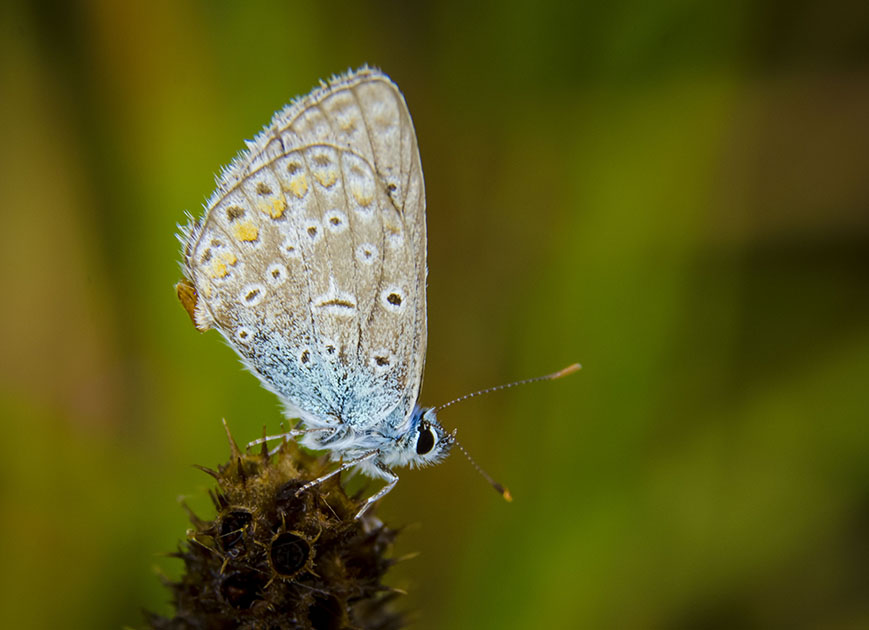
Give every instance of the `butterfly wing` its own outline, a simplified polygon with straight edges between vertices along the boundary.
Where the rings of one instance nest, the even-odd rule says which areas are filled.
[[[330,82],[277,113],[260,135],[222,172],[202,222],[194,224],[185,232],[184,269],[198,296],[194,319],[200,329],[216,327],[264,384],[283,398],[289,409],[314,424],[344,423],[362,429],[375,426],[387,417],[403,421],[414,408],[421,384],[426,344],[426,240],[424,183],[414,127],[404,99],[394,82],[378,71],[364,68]]]

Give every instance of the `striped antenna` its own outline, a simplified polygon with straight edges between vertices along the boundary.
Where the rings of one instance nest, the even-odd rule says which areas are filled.
[[[436,413],[459,402],[481,395],[518,386],[532,383],[542,381],[559,379],[580,370],[582,366],[578,363],[574,363],[559,371],[545,375],[517,381],[484,389],[462,396],[435,408]]]
[[[435,408],[435,413],[452,405],[476,396],[531,383],[548,380],[556,380],[580,370],[582,366],[578,363],[574,363],[559,371],[546,375],[522,380],[477,391],[460,397]],[[462,445],[455,438],[455,430],[451,433],[454,442],[481,476],[508,502],[512,502],[512,496],[508,488],[497,482],[483,469],[476,462]]]

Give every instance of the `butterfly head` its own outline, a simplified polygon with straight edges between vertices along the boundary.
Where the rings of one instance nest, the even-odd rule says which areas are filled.
[[[395,465],[408,465],[412,467],[422,467],[438,463],[446,457],[455,441],[455,431],[449,433],[438,423],[434,409],[417,407],[411,417],[407,431],[399,441],[399,449],[396,449],[396,460]]]

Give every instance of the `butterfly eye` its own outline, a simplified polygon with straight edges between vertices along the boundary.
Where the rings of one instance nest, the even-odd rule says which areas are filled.
[[[417,454],[424,455],[430,452],[434,446],[435,442],[435,437],[431,429],[428,425],[421,424],[420,426],[418,439],[416,449]]]

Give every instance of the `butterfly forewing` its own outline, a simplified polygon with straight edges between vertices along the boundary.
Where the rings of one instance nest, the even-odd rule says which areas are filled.
[[[426,250],[424,185],[416,139],[408,109],[398,88],[379,71],[364,69],[334,81],[285,108],[222,174],[202,224],[189,230],[184,263],[202,304],[196,309],[199,324],[216,326],[262,381],[312,424],[339,422],[359,428],[375,426],[387,417],[405,419],[416,402],[421,382],[426,340],[425,267]]]

